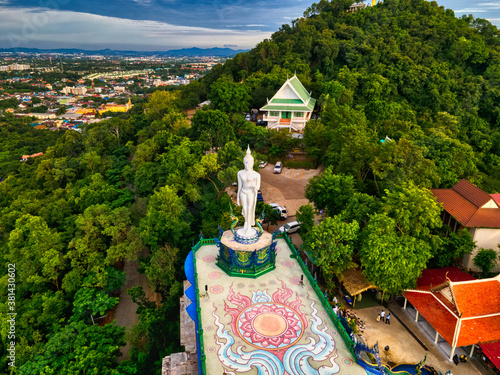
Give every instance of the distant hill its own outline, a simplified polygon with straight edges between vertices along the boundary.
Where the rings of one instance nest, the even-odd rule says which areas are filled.
[[[69,49],[49,49],[27,48],[0,48],[0,53],[4,52],[17,53],[50,53],[73,54],[95,55],[116,56],[152,56],[154,55],[178,57],[183,56],[209,56],[226,57],[233,56],[241,52],[244,52],[248,50],[236,50],[228,48],[213,48],[203,49],[194,47],[192,48],[187,48],[162,51],[144,51],[122,50],[113,50],[109,49],[97,50]]]
[[[164,53],[173,56],[230,56],[235,55],[239,53],[249,51],[247,50],[235,50],[228,48],[218,48],[202,49],[194,47],[192,48],[188,48],[173,50],[169,50]]]

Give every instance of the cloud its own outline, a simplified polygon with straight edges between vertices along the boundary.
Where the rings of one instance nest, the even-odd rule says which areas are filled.
[[[5,47],[27,47],[54,48],[58,46],[63,46],[83,48],[93,48],[98,45],[104,48],[149,50],[177,48],[196,46],[201,48],[218,47],[226,44],[237,45],[243,48],[251,48],[264,39],[270,36],[270,32],[252,31],[245,31],[174,25],[156,21],[134,20],[67,11],[41,10],[37,8],[22,9],[18,8],[0,8],[0,46]]]
[[[293,19],[301,16],[305,9],[305,5],[299,0],[275,0],[271,1],[259,0],[105,0],[84,0],[80,1],[70,0],[9,0],[8,6],[15,8],[30,8],[45,7],[55,10],[79,12],[126,19],[147,20],[162,22],[174,25],[200,27],[221,29],[228,28],[244,29],[246,24],[263,24],[265,31],[275,31],[281,24],[283,15]],[[236,27],[230,25],[241,25]]]
[[[500,1],[497,0],[493,1],[486,1],[478,2],[467,0],[437,0],[439,5],[443,5],[447,8],[450,8],[454,10],[456,16],[467,15],[472,14],[476,18],[486,18],[495,25],[500,26],[500,23],[498,19],[500,16]]]
[[[472,14],[477,13],[488,12],[489,10],[481,8],[466,8],[462,9],[459,9],[454,12],[459,13],[463,13]]]

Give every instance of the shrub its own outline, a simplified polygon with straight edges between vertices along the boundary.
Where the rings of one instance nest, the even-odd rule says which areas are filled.
[[[475,266],[481,269],[483,273],[488,273],[495,267],[496,263],[497,254],[495,250],[491,249],[483,249],[481,248],[473,259],[473,262]]]

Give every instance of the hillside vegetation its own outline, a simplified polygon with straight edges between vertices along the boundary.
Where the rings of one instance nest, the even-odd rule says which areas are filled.
[[[413,286],[424,267],[449,265],[474,246],[468,232],[452,233],[440,224],[440,207],[427,189],[434,187],[449,187],[464,177],[491,193],[500,191],[500,75],[498,30],[485,20],[456,19],[451,11],[422,0],[388,0],[354,14],[345,13],[352,1],[334,0],[311,5],[303,17],[285,26],[250,51],[214,68],[202,81],[193,83],[175,92],[157,91],[126,114],[82,127],[82,132],[37,130],[29,126],[30,120],[0,116],[0,248],[3,260],[0,266],[0,312],[15,311],[16,374],[159,374],[162,357],[179,350],[179,299],[182,293],[183,263],[198,235],[217,236],[219,226],[229,229],[231,199],[225,191],[242,167],[243,150],[250,144],[256,161],[283,158],[292,148],[304,147],[311,158],[326,165],[325,173],[311,180],[305,195],[315,206],[303,206],[297,214],[305,247],[324,270],[319,280],[332,289],[332,279],[354,263],[361,266],[366,277],[389,295]],[[290,75],[296,74],[319,101],[319,119],[308,122],[303,145],[285,132],[269,131],[244,120],[241,112],[262,106]],[[122,264],[130,260],[138,260],[152,290],[162,297],[159,305],[148,300],[140,287],[128,291],[138,306],[139,323],[128,333],[111,322],[125,276]],[[5,354],[10,345],[10,322],[1,321],[0,351]],[[209,97],[212,107],[195,113],[190,124],[181,109],[195,106]],[[117,363],[119,347],[127,341],[132,345],[131,359]],[[314,209],[322,210],[327,218],[318,226],[313,226]],[[0,373],[9,373],[8,357],[1,355]],[[15,264],[15,286],[9,279],[7,264]],[[22,154],[45,153],[21,163]],[[259,212],[270,207],[258,205]]]
[[[319,101],[322,120],[309,123],[306,133],[307,152],[338,172],[353,175],[366,191],[381,191],[402,179],[410,179],[424,187],[450,187],[462,178],[466,178],[491,192],[500,190],[500,38],[498,29],[485,20],[469,17],[455,18],[453,11],[424,0],[387,0],[353,14],[344,12],[353,1],[334,0],[315,3],[298,19],[283,27],[248,53],[243,53],[214,70],[204,80],[206,90],[210,91],[209,85],[216,80],[240,81],[251,90],[251,107],[258,108],[271,98],[287,77],[296,74],[305,86]],[[379,142],[387,136],[395,142],[388,144]]]

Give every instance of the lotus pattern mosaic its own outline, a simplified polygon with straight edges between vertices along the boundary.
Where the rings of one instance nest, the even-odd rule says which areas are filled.
[[[225,367],[226,374],[235,374],[244,373],[256,367],[258,375],[311,375],[316,374],[327,375],[339,373],[340,368],[335,361],[337,357],[335,342],[314,305],[314,300],[307,298],[310,303],[311,314],[300,311],[306,309],[298,295],[293,296],[293,292],[281,280],[281,287],[270,296],[266,290],[260,290],[253,292],[251,297],[239,293],[235,294],[231,285],[229,289],[228,302],[224,302],[224,314],[221,310],[221,316],[226,315],[230,317],[230,324],[231,330],[225,329],[225,325],[220,322],[221,318],[217,314],[217,308],[213,313],[217,330],[215,340],[218,347],[218,356]],[[307,339],[303,337],[307,328]],[[329,364],[321,363],[327,360]]]

